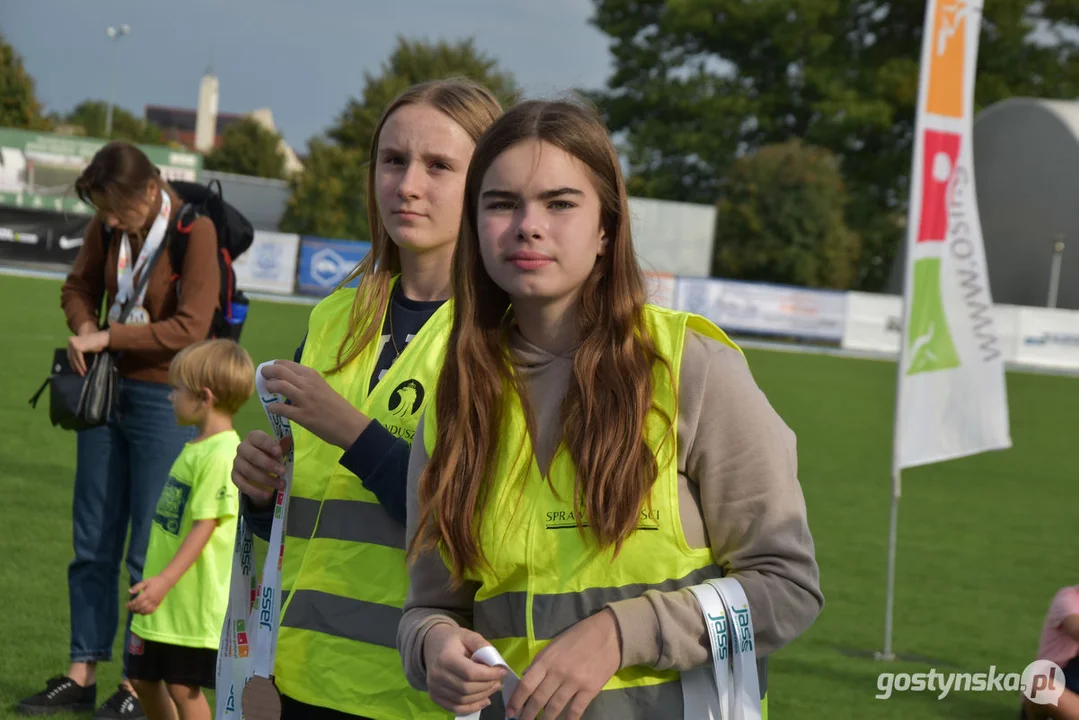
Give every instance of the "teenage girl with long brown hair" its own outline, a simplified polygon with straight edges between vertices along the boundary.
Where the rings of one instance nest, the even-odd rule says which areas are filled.
[[[486,708],[483,718],[555,718],[680,718],[682,703],[679,673],[710,663],[707,627],[690,586],[721,576],[737,578],[751,606],[759,659],[802,634],[822,608],[818,569],[796,469],[795,439],[756,385],[738,348],[707,319],[648,305],[630,234],[627,197],[616,151],[596,114],[575,103],[537,101],[520,104],[498,120],[479,142],[466,182],[464,220],[454,262],[455,307],[447,354],[434,399],[417,430],[409,472],[410,591],[397,639],[408,679],[441,706],[462,715]],[[492,644],[522,680],[504,709],[497,690],[507,671],[473,661],[473,652]]]
[[[340,287],[312,311],[307,334],[292,362],[279,361],[264,370],[268,391],[283,395],[290,404],[271,404],[271,410],[291,420],[295,448],[281,584],[284,600],[274,679],[281,696],[283,720],[357,717],[378,720],[444,718],[447,714],[406,684],[394,641],[407,586],[404,546],[405,487],[411,439],[427,398],[432,396],[449,329],[450,266],[460,226],[465,176],[476,141],[502,111],[491,91],[463,78],[420,83],[403,91],[383,112],[372,137],[367,202],[373,248],[349,279],[360,278],[359,288]],[[249,499],[257,534],[268,537],[275,490],[282,489],[282,458],[288,449],[262,431],[255,431],[239,446],[232,480]]]

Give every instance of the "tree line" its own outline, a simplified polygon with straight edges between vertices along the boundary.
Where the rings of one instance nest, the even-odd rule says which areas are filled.
[[[926,0],[593,0],[593,24],[609,37],[614,68],[603,89],[577,89],[596,104],[620,145],[631,195],[716,205],[717,215],[712,275],[836,289],[881,290],[904,236]],[[205,162],[207,168],[289,180],[291,199],[281,224],[284,231],[340,238],[367,239],[366,171],[372,131],[383,106],[401,90],[414,82],[462,74],[487,84],[506,106],[522,96],[514,77],[468,39],[431,42],[399,38],[389,58],[375,71],[364,74],[362,85],[325,132],[308,141],[302,172],[287,178],[276,135],[250,119],[230,126]],[[1079,94],[1079,0],[997,0],[984,6],[975,90],[975,111],[1014,95],[1074,100]],[[91,137],[103,135],[105,104],[86,100],[66,115],[46,114],[35,98],[33,82],[15,50],[0,37],[0,126],[46,129],[63,124],[83,128]],[[161,144],[161,132],[126,110],[114,109],[113,137]]]

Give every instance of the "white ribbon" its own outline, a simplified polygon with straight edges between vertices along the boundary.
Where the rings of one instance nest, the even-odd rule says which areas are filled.
[[[502,694],[504,706],[508,706],[510,700],[520,680],[519,678],[493,646],[486,646],[475,652],[472,656],[471,660],[493,667],[502,666],[508,671],[503,679]],[[482,711],[477,711],[467,716],[457,716],[456,720],[480,720]]]
[[[238,519],[230,585],[229,604],[221,637],[216,674],[215,718],[242,717],[241,702],[242,690],[252,675],[247,630],[247,626],[256,591],[254,571],[253,536],[241,513]]]
[[[123,233],[117,263],[117,294],[109,315],[109,321],[113,323],[117,322],[122,307],[132,294],[136,277],[140,275],[149,261],[156,253],[166,235],[171,215],[171,200],[169,194],[161,189],[161,208],[151,227],[144,244],[133,267],[129,269],[131,246],[127,233]],[[133,307],[142,307],[148,287],[146,283],[133,303]]]
[[[739,582],[731,577],[711,580],[690,588],[700,604],[709,635],[712,651],[712,663],[681,674],[685,720],[761,720],[762,714],[752,618],[747,599]]]
[[[278,490],[268,549],[258,586],[251,573],[253,562],[251,530],[242,519],[238,522],[228,609],[218,656],[216,718],[232,715],[243,717],[240,700],[248,680],[255,676],[270,679],[273,672],[281,610],[281,573],[287,512],[293,472],[293,453],[291,449],[281,461],[285,468],[283,490]],[[287,419],[270,412],[270,403],[285,403],[285,398],[267,391],[262,371],[270,362],[261,364],[255,371],[256,391],[278,442],[291,435],[291,428]],[[224,691],[225,683],[229,683],[229,692]]]
[[[259,587],[251,617],[252,654],[254,658],[253,674],[269,679],[273,672],[281,610],[281,571],[283,559],[285,530],[293,470],[293,450],[291,449],[281,461],[285,468],[284,477],[284,489],[277,492],[270,538]],[[292,435],[288,419],[270,412],[269,406],[274,403],[286,403],[285,397],[268,392],[262,373],[263,368],[274,362],[262,363],[256,370],[256,391],[278,442]]]

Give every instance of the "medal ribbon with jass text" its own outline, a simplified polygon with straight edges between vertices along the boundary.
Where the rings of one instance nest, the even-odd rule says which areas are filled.
[[[223,629],[218,661],[217,719],[236,716],[250,720],[278,720],[281,715],[281,699],[272,678],[281,612],[281,573],[284,551],[285,530],[293,470],[293,453],[291,448],[282,461],[285,468],[284,489],[276,493],[269,544],[260,583],[256,586],[250,573],[253,561],[251,531],[242,518],[238,524],[228,611]],[[285,398],[267,391],[261,370],[271,362],[260,365],[256,370],[256,391],[278,442],[292,435],[288,419],[270,412],[271,403],[285,403]]]

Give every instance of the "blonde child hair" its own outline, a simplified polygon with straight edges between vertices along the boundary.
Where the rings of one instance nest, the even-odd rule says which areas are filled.
[[[247,351],[232,339],[209,339],[190,345],[175,356],[169,368],[169,382],[173,387],[186,389],[197,395],[205,388],[210,390],[214,397],[216,409],[233,416],[240,410],[254,392],[255,379],[253,362]]]

